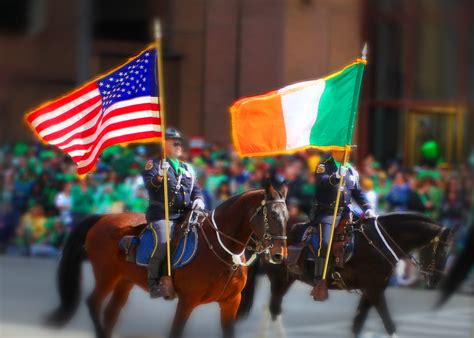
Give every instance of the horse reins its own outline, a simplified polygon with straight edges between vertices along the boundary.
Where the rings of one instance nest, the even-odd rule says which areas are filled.
[[[439,243],[447,243],[440,240],[440,236],[444,228],[441,228],[437,235],[427,244],[420,248],[424,248],[429,245],[433,243],[432,259],[426,270],[423,269],[422,265],[412,254],[408,253],[401,248],[388,232],[378,219],[376,216],[375,220],[375,224],[384,232],[386,237],[390,240],[399,252],[401,252],[402,256],[410,258],[410,259],[421,274],[427,275],[431,275],[435,272],[444,273],[435,267],[435,262],[436,254],[438,247]],[[382,257],[386,259],[393,267],[395,266],[383,251],[374,244],[372,240],[368,237],[363,228],[363,224],[361,224],[361,229],[358,231],[362,233],[369,243],[372,246],[380,253]],[[395,253],[391,249],[385,241],[383,237],[379,231],[379,234],[382,239],[396,259],[399,260]]]
[[[278,199],[269,201],[265,199],[263,199],[260,206],[256,210],[249,220],[250,223],[261,209],[264,216],[264,233],[261,240],[256,240],[251,237],[250,239],[255,242],[255,248],[232,237],[219,230],[214,218],[215,208],[211,214],[210,221],[212,228],[216,233],[216,236],[221,247],[226,252],[232,257],[232,265],[228,262],[217,253],[205,232],[202,225],[204,220],[209,216],[207,214],[198,224],[209,248],[219,260],[228,266],[233,270],[235,270],[240,266],[250,266],[256,258],[257,254],[260,254],[273,247],[273,240],[286,240],[288,236],[274,236],[268,231],[270,230],[267,205],[274,203],[285,203],[285,199]],[[235,254],[225,246],[220,237],[220,235],[244,247],[243,251],[239,254]],[[242,258],[246,250],[250,250],[255,251],[249,260],[243,263]],[[270,241],[270,244],[266,246],[263,243],[264,240]]]

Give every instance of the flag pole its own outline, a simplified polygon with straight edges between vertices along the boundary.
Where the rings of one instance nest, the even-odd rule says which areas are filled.
[[[160,20],[155,18],[154,23],[154,29],[156,45],[157,64],[158,82],[158,90],[161,130],[162,138],[161,136],[162,152],[162,163],[166,160],[165,145],[166,141],[165,106],[165,99],[162,54],[162,34]],[[170,237],[169,214],[167,171],[164,171],[163,179],[164,193],[165,222],[166,226],[167,254],[167,275],[171,276],[170,247]]]
[[[338,208],[339,210],[340,198],[341,192],[344,181],[344,176],[340,175],[337,194],[333,214],[333,218],[331,228],[331,232],[326,255],[324,268],[322,278],[324,280],[326,279],[327,271],[328,264],[331,251],[332,243],[337,216]],[[341,166],[345,166],[346,162],[348,161],[348,157],[350,152],[350,146],[346,144],[344,151],[344,158]]]
[[[339,183],[338,188],[333,215],[333,219],[332,221],[330,239],[328,245],[322,279],[325,280],[327,276],[327,271],[332,244],[333,234],[334,236],[335,225],[337,217],[337,212],[339,208],[341,191],[343,190],[344,179],[343,175],[340,175]],[[348,161],[349,156],[351,149],[351,145],[346,145],[344,151],[344,157],[343,161],[341,165],[345,166]],[[362,54],[361,59],[365,61],[367,60],[367,42],[365,42],[362,50]],[[358,96],[354,101],[354,108],[357,109],[358,101]]]

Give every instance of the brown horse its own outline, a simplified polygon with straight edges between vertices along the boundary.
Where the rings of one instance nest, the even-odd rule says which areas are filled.
[[[198,230],[201,239],[194,259],[187,265],[174,271],[173,278],[176,291],[179,299],[170,334],[173,338],[182,336],[184,326],[194,308],[199,305],[214,302],[219,302],[221,317],[221,324],[225,337],[232,337],[234,333],[234,322],[241,298],[240,294],[246,283],[247,269],[244,263],[240,263],[238,258],[245,249],[252,234],[256,235],[259,251],[265,251],[273,263],[281,263],[286,257],[286,224],[288,217],[285,201],[287,188],[283,185],[277,188],[268,183],[264,190],[254,190],[234,196],[216,208],[213,217],[203,217]],[[145,221],[144,214],[124,213],[115,215],[93,216],[81,223],[72,233],[65,247],[58,271],[59,289],[61,304],[48,318],[48,324],[62,326],[72,318],[79,304],[80,290],[81,260],[86,257],[90,259],[96,282],[94,290],[87,300],[90,314],[94,324],[97,337],[111,337],[113,328],[133,286],[137,285],[147,290],[147,269],[126,261],[124,253],[119,249],[118,242],[125,235],[137,234]],[[105,309],[102,321],[101,306],[104,300],[111,292],[111,298]],[[240,254],[231,256],[229,252]]]

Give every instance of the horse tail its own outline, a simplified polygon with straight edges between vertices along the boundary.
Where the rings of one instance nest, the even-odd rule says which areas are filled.
[[[238,320],[247,318],[249,314],[253,304],[256,284],[256,280],[261,266],[260,259],[256,259],[255,263],[248,267],[247,281],[245,286],[241,293],[241,300],[237,314],[237,318]]]
[[[81,263],[86,257],[84,247],[86,236],[91,227],[103,216],[99,215],[93,215],[88,217],[78,224],[70,234],[63,250],[61,259],[59,264],[57,276],[57,282],[60,299],[60,305],[46,317],[46,325],[57,327],[61,327],[67,323],[73,316],[78,308],[81,292]]]
[[[446,277],[442,282],[440,295],[435,307],[438,308],[445,304],[452,295],[466,278],[470,270],[474,265],[474,222],[471,222],[471,226],[464,243],[464,247],[462,251],[458,256],[453,264]]]

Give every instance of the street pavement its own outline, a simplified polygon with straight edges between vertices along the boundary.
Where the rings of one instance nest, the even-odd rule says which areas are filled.
[[[57,305],[58,299],[55,282],[57,261],[53,259],[40,259],[0,256],[0,337],[93,337],[92,325],[84,303],[84,298],[91,292],[94,283],[89,263],[83,264],[83,301],[76,316],[63,330],[52,331],[41,326],[41,322],[45,315]],[[471,294],[457,294],[440,312],[431,310],[437,295],[436,291],[395,288],[389,288],[387,292],[388,304],[398,329],[398,335],[402,338],[427,337],[440,338],[448,337],[459,338],[474,337],[474,301],[471,284],[463,289],[471,290]],[[287,337],[322,337],[341,338],[350,337],[350,328],[359,296],[345,291],[331,291],[329,300],[323,303],[315,303],[309,295],[310,287],[297,282],[285,297],[283,305],[283,323]],[[116,329],[116,337],[164,337],[168,333],[176,305],[176,301],[151,300],[143,290],[135,288],[132,292]],[[216,303],[198,307],[190,318],[185,331],[185,337],[220,337],[219,311]],[[237,337],[247,338],[259,336],[258,332],[262,325],[262,319],[266,317],[266,306],[269,294],[269,283],[263,275],[258,282],[257,293],[254,305],[248,319],[237,324]],[[381,321],[376,312],[372,309],[361,338],[372,338],[387,337]],[[269,325],[268,337],[278,337],[277,324]]]

